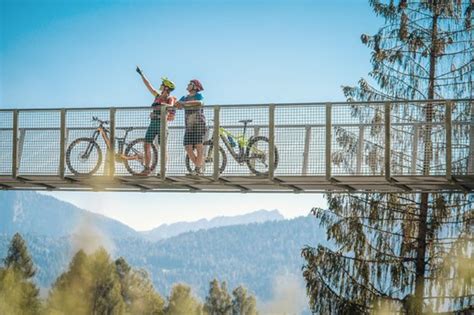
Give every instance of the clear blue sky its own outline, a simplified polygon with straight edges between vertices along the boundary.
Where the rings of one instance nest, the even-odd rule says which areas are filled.
[[[204,83],[206,104],[230,104],[328,101],[343,100],[340,85],[353,84],[370,71],[370,51],[359,42],[361,33],[374,33],[381,21],[373,14],[366,0],[289,0],[285,1],[247,0],[146,1],[36,0],[0,0],[0,108],[116,106],[148,106],[152,100],[134,70],[136,64],[141,65],[151,81],[159,85],[159,76],[166,75],[177,83],[176,95],[183,95],[189,78],[198,78]],[[52,193],[57,197],[74,203],[80,206],[115,218],[137,229],[149,229],[162,223],[243,213],[259,209],[279,209],[288,217],[305,214],[315,205],[324,206],[322,195],[203,194]]]

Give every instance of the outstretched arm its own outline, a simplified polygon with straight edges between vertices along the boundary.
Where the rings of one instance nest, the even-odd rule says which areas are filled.
[[[145,85],[150,92],[151,93],[155,96],[159,95],[159,92],[155,89],[154,88],[149,81],[142,72],[140,68],[137,66],[136,70],[140,75]]]

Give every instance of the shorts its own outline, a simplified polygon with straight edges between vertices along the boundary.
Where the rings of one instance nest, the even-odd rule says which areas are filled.
[[[157,139],[158,144],[160,144],[160,119],[152,119],[147,129],[145,137],[145,142],[148,143],[153,143],[155,137],[158,137],[158,141]]]
[[[183,143],[184,146],[190,145],[201,144],[204,142],[205,134],[206,136],[207,129],[204,122],[200,123],[196,123],[194,124],[190,127],[186,127]]]

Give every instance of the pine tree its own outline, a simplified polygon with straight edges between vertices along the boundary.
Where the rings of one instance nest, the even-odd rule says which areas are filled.
[[[233,297],[232,304],[232,315],[254,315],[258,314],[256,307],[256,300],[254,296],[247,294],[246,288],[242,286],[238,286],[238,287],[234,289],[232,293]]]
[[[47,309],[49,313],[56,314],[125,314],[125,306],[121,294],[121,287],[114,262],[110,258],[107,252],[101,248],[88,257],[82,250],[76,253],[71,262],[68,270],[57,279],[51,290],[48,300]]]
[[[328,194],[329,210],[313,209],[314,214],[327,229],[327,237],[333,241],[333,247],[306,247],[302,253],[306,261],[304,272],[311,305],[314,311],[322,313],[367,313],[381,309],[412,314],[419,314],[430,311],[452,311],[464,309],[473,303],[473,274],[466,271],[466,266],[473,267],[473,241],[474,195],[455,193],[404,192],[388,194]],[[374,36],[362,35],[362,42],[372,49],[372,70],[369,75],[379,88],[362,79],[357,87],[342,87],[348,101],[367,101],[388,102],[392,121],[391,134],[391,169],[394,174],[408,174],[406,161],[415,158],[405,153],[412,152],[414,140],[422,150],[422,156],[410,164],[416,166],[415,173],[426,176],[445,169],[446,133],[443,123],[448,114],[452,116],[452,141],[454,145],[452,168],[454,174],[465,174],[473,171],[474,129],[470,124],[474,116],[474,104],[470,101],[460,101],[449,104],[430,100],[473,98],[474,56],[472,17],[474,0],[428,0],[414,1],[404,0],[384,2],[377,0],[369,0],[376,14],[385,19],[385,24]],[[362,148],[370,173],[383,175],[383,129],[384,115],[383,106],[353,104],[351,114],[359,123],[372,125],[363,143],[353,131],[347,128],[336,128],[336,140],[341,149],[332,155],[334,165],[355,174],[353,158],[357,148]],[[410,104],[409,100],[424,100],[427,102]],[[389,104],[394,100],[408,102]]]
[[[126,307],[126,313],[131,314],[141,314],[146,315],[151,314],[163,314],[164,310],[164,300],[155,290],[147,272],[143,270],[135,270],[130,267],[123,257],[121,257],[115,261],[116,270],[121,287],[121,295]]]
[[[16,233],[12,239],[9,247],[7,256],[4,260],[4,264],[6,268],[11,268],[20,273],[25,279],[29,279],[33,277],[36,273],[35,267],[31,257],[28,252],[26,244],[24,240],[19,233]]]
[[[200,302],[192,295],[191,288],[184,284],[176,284],[172,288],[167,307],[165,309],[165,314],[170,315],[202,315],[202,306]]]
[[[230,315],[232,311],[232,300],[227,290],[227,285],[225,281],[220,285],[217,279],[215,279],[210,282],[210,287],[209,291],[204,307],[205,311],[210,315]]]
[[[38,296],[40,291],[33,282],[33,278],[36,272],[32,259],[27,249],[26,242],[17,232],[12,239],[9,247],[7,256],[4,260],[4,268],[0,268],[0,314],[36,314],[40,312],[41,308],[41,304]]]

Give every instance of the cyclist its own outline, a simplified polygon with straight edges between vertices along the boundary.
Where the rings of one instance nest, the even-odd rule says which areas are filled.
[[[145,137],[145,143],[144,170],[138,175],[147,176],[151,173],[150,165],[151,157],[151,145],[156,137],[158,137],[158,144],[160,144],[160,132],[161,106],[175,106],[176,97],[169,95],[175,88],[175,84],[166,77],[161,78],[162,82],[159,91],[158,91],[152,86],[139,67],[137,66],[136,70],[141,77],[145,85],[155,98],[152,104],[153,111],[150,114],[150,123],[147,129]],[[172,121],[175,116],[175,109],[169,109],[166,116],[167,121]]]
[[[203,96],[200,92],[204,90],[202,85],[198,79],[192,79],[187,86],[188,95],[182,97],[176,104],[177,108],[181,108],[185,107],[185,133],[183,143],[186,152],[190,160],[194,163],[195,167],[194,172],[191,172],[191,175],[203,175],[204,155],[204,146],[203,148],[204,137],[206,133],[206,128],[204,112],[202,107],[203,105]]]

